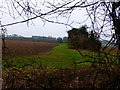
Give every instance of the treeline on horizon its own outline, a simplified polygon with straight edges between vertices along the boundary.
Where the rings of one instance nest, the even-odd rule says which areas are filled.
[[[45,37],[47,36],[39,36],[25,37],[20,35],[14,34],[10,35],[6,35],[5,37],[5,40],[12,40],[25,41],[39,42],[43,42],[56,43],[67,43],[68,41],[68,37],[64,37],[62,38],[60,37],[56,38],[51,36]],[[107,43],[108,45],[109,41],[105,40],[101,40],[100,39],[102,46],[106,46]],[[109,45],[111,46],[115,46],[114,42],[113,44]]]
[[[60,37],[56,38],[51,36],[45,37],[47,36],[36,36],[28,37],[24,37],[20,35],[14,34],[10,35],[7,35],[5,38],[5,40],[13,40],[24,41],[28,41],[39,42],[43,42],[56,43],[67,43],[67,41],[68,37],[64,37],[62,38]]]

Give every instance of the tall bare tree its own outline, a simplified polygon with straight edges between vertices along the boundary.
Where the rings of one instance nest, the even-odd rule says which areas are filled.
[[[120,46],[120,1],[116,2],[94,1],[94,0],[90,2],[89,0],[59,0],[61,1],[53,0],[39,0],[41,1],[35,0],[3,0],[2,4],[3,3],[5,4],[1,5],[1,7],[4,11],[1,11],[1,14],[8,13],[11,17],[15,19],[19,17],[23,19],[20,21],[10,23],[2,25],[4,24],[1,23],[1,28],[7,27],[8,26],[26,22],[27,22],[28,25],[30,21],[31,23],[33,19],[40,18],[44,23],[49,22],[53,23],[62,24],[68,26],[72,28],[74,27],[74,21],[70,21],[71,14],[76,10],[80,11],[78,10],[82,9],[86,10],[87,15],[88,17],[84,22],[88,20],[89,21],[91,26],[89,28],[95,35],[96,33],[96,37],[102,39],[102,38],[106,38],[110,40],[109,41],[106,45],[106,46],[101,49],[103,50],[97,53],[99,54],[92,56],[88,55],[84,55],[78,50],[79,53],[83,56],[87,57],[92,58],[92,63],[95,68],[98,67],[93,82],[93,87],[97,86],[96,85],[96,81],[98,74],[102,72],[102,71],[106,71],[109,79],[109,86],[113,85],[117,87],[116,82],[119,84],[119,79],[120,75],[118,72],[118,74],[115,73],[116,68],[114,70],[113,63],[117,61],[115,60],[120,60],[120,54],[119,56]],[[115,47],[119,48],[118,49],[117,53],[114,55],[110,53],[114,48]],[[107,52],[105,50],[109,45],[113,44],[115,43],[114,47],[112,48]],[[66,18],[66,21],[59,20],[65,18]],[[98,63],[96,64],[94,66],[94,63]],[[8,11],[7,13],[6,11],[7,9]],[[81,25],[81,24],[82,23],[78,24]],[[113,74],[114,72],[115,74],[114,75]],[[114,64],[117,65],[119,64]]]

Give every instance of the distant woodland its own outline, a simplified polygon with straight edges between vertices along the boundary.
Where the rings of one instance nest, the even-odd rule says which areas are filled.
[[[55,43],[67,43],[67,37],[62,37],[64,38],[59,37],[57,38],[49,36],[48,37],[42,36],[35,36],[29,37],[25,37],[15,34],[11,35],[7,35],[5,38],[5,40],[13,40],[26,41],[40,42],[44,42]]]
[[[25,41],[39,42],[43,42],[56,43],[67,43],[68,41],[68,37],[62,37],[64,38],[58,37],[58,38],[50,36],[46,37],[47,36],[36,36],[28,37],[24,37],[20,35],[14,34],[10,35],[6,35],[5,40],[12,40]],[[100,41],[102,45],[103,46],[104,46],[110,41],[104,40],[100,40]],[[113,44],[109,45],[111,46],[115,46],[114,42]]]

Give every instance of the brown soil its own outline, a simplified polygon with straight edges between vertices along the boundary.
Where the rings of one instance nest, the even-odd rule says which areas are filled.
[[[109,47],[111,46],[107,47],[108,52],[109,51],[118,52],[119,51],[118,48],[114,47]]]
[[[41,42],[37,42],[23,41],[8,40],[6,40],[5,43],[7,48],[5,48],[5,53],[3,49],[3,56],[10,56],[8,57],[13,56],[11,57],[20,56],[28,56],[37,55],[41,53],[50,51],[53,47],[57,46],[59,44],[53,43]]]

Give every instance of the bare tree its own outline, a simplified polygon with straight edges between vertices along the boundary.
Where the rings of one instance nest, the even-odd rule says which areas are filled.
[[[74,21],[70,21],[71,14],[76,10],[83,9],[85,10],[85,8],[88,15],[88,16],[87,20],[84,21],[90,20],[92,28],[89,28],[94,31],[94,32],[99,34],[98,37],[102,36],[107,36],[109,40],[110,37],[108,37],[110,33],[111,36],[112,34],[117,35],[117,39],[119,35],[118,36],[115,29],[114,31],[114,27],[116,27],[116,26],[115,22],[119,22],[119,20],[116,21],[117,18],[118,20],[119,14],[119,2],[114,3],[112,2],[101,2],[99,1],[97,2],[85,0],[81,1],[82,0],[68,0],[70,1],[63,0],[59,1],[53,0],[50,1],[46,0],[33,0],[35,1],[29,0],[5,0],[3,5],[2,8],[4,10],[3,8],[5,8],[5,11],[0,12],[4,14],[6,10],[7,12],[5,13],[9,13],[10,16],[15,19],[19,17],[21,18],[21,16],[23,20],[11,23],[5,24],[6,25],[1,25],[1,27],[13,25],[15,24],[27,22],[28,23],[34,19],[39,18],[44,22],[44,25],[47,22],[62,24],[72,27],[74,27],[74,24],[72,23],[76,23]],[[64,19],[62,18],[66,18],[66,21],[63,21],[59,19]],[[80,21],[79,23],[81,24]],[[117,26],[119,26],[118,24]],[[103,37],[105,38],[107,37]]]
[[[28,0],[5,0],[5,10],[8,10],[8,12],[11,17],[15,19],[19,17],[23,19],[20,21],[10,23],[3,25],[1,23],[1,28],[6,27],[8,26],[26,22],[27,22],[28,25],[30,21],[31,23],[33,19],[40,18],[44,23],[49,22],[53,23],[62,24],[68,26],[72,28],[74,27],[74,21],[70,21],[70,18],[72,14],[75,10],[83,9],[86,10],[87,15],[88,17],[84,22],[88,20],[89,20],[91,24],[90,23],[91,26],[89,27],[90,31],[93,31],[97,38],[101,39],[106,38],[110,41],[103,47],[101,51],[100,50],[97,54],[90,56],[92,55],[83,55],[78,48],[77,50],[82,56],[91,58],[93,60],[86,60],[86,62],[91,62],[93,66],[94,67],[98,69],[93,69],[97,71],[96,72],[93,82],[93,87],[97,87],[96,81],[98,81],[97,78],[101,73],[107,72],[108,79],[108,83],[107,81],[105,81],[105,85],[107,83],[109,88],[111,86],[119,87],[119,79],[120,75],[117,73],[115,67],[119,64],[115,62],[120,61],[120,17],[120,1],[116,2],[104,2],[100,1],[96,2],[91,2],[88,0],[59,0],[61,1],[54,0],[50,1],[46,0],[39,0],[41,1],[34,0],[36,1]],[[106,49],[112,44],[114,44],[114,47],[110,48],[106,53]],[[119,49],[113,54],[111,53],[115,48]],[[66,21],[59,20],[65,18],[66,18]],[[5,11],[0,11],[3,13],[5,13]],[[104,80],[100,82],[102,84]],[[75,62],[74,64],[79,64]],[[82,63],[84,62],[80,62],[78,63]],[[2,8],[4,8],[3,5]],[[114,75],[112,74],[115,73]],[[116,83],[117,81],[117,85]]]

